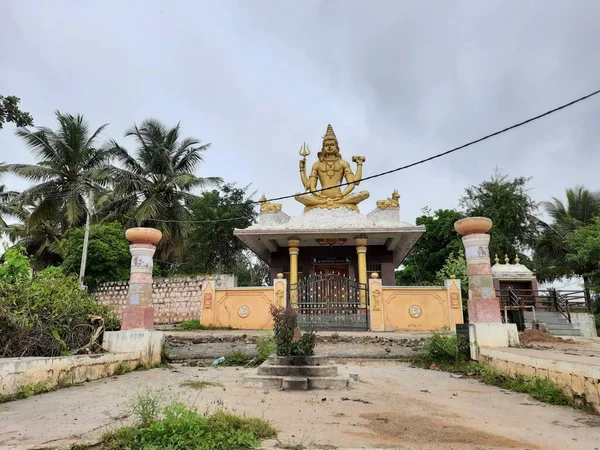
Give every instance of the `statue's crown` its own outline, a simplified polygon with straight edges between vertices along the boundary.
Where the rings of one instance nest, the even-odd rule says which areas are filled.
[[[325,136],[323,137],[323,141],[333,140],[337,143],[338,141],[334,131],[331,124],[328,124]]]

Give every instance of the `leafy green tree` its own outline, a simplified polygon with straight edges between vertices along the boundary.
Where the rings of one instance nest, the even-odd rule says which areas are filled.
[[[468,288],[467,265],[463,248],[456,254],[453,252],[449,255],[443,267],[436,274],[436,280],[438,284],[443,285],[445,280],[450,279],[451,276],[454,276],[461,281],[461,289],[463,290],[463,294],[468,294]]]
[[[29,277],[31,273],[31,265],[25,253],[25,248],[12,247],[7,249],[2,257],[3,263],[0,267],[0,280],[5,282],[14,283]]]
[[[425,209],[424,214],[416,219],[416,224],[425,226],[427,230],[411,251],[404,263],[404,269],[396,272],[396,284],[401,285],[411,285],[432,284],[436,282],[436,275],[444,266],[450,254],[458,254],[463,247],[461,238],[454,229],[454,223],[463,217],[461,213],[453,209],[438,210],[432,215],[429,210]]]
[[[121,163],[122,167],[113,169],[114,192],[106,194],[100,198],[98,204],[105,211],[112,211],[107,217],[113,220],[118,219],[122,214],[126,216],[128,226],[150,226],[161,230],[164,236],[157,249],[156,258],[160,260],[182,260],[187,222],[193,218],[187,207],[196,197],[191,191],[198,188],[214,187],[223,181],[217,177],[198,177],[193,173],[203,161],[210,144],[202,144],[199,140],[192,138],[181,138],[179,124],[170,129],[155,119],[146,119],[139,127],[135,125],[126,132],[125,136],[134,138],[138,146],[136,154],[130,154],[113,140],[112,147]]]
[[[59,213],[62,233],[70,228],[82,225],[85,220],[87,211],[86,201],[91,193],[102,193],[111,179],[111,160],[114,150],[97,148],[96,141],[107,125],[103,125],[91,133],[88,124],[82,115],[63,114],[57,111],[56,115],[59,125],[57,131],[42,126],[35,131],[21,129],[15,133],[24,140],[38,160],[37,164],[13,164],[5,165],[2,170],[8,171],[35,183],[16,197],[15,202],[33,207],[28,218],[28,226],[33,227],[37,223],[55,217]]]
[[[62,260],[59,253],[59,243],[62,238],[60,211],[49,212],[49,216],[42,220],[34,221],[29,220],[31,215],[31,210],[35,210],[35,204],[31,206],[12,203],[8,207],[11,215],[17,218],[19,222],[6,225],[0,229],[16,247],[23,248],[30,257],[34,270],[41,270],[46,267],[60,264]]]
[[[237,269],[244,268],[249,270],[253,266],[248,266],[246,259],[242,253],[245,247],[241,241],[233,235],[234,228],[246,228],[255,222],[257,217],[256,205],[252,201],[253,194],[248,194],[248,187],[239,188],[232,184],[225,184],[219,189],[204,192],[190,204],[191,218],[195,221],[192,225],[186,240],[186,272],[207,274],[214,273],[235,273]]]
[[[566,245],[569,251],[566,255],[566,260],[573,265],[574,270],[582,274],[591,275],[595,272],[600,271],[600,217],[596,217],[591,220],[589,225],[579,227],[566,235],[565,240]]]
[[[125,236],[122,225],[118,223],[104,223],[90,226],[87,261],[84,282],[88,289],[93,290],[101,283],[109,281],[119,281],[128,280],[130,273],[130,264],[131,258],[129,250],[129,244]],[[84,233],[84,228],[73,228],[67,232],[60,244],[60,251],[63,258],[62,268],[65,273],[79,273],[83,249]]]
[[[567,238],[571,232],[592,224],[595,218],[600,217],[600,193],[591,191],[581,186],[566,189],[566,203],[554,197],[551,201],[541,203],[552,220],[548,222],[539,221],[540,233],[535,243],[534,250],[535,269],[539,279],[547,281],[552,281],[564,277],[583,276],[585,282],[590,265],[581,264],[581,259],[577,262],[568,256],[571,250]]]
[[[18,105],[20,102],[20,98],[13,96],[6,96],[0,95],[0,130],[2,129],[4,124],[10,122],[14,123],[18,127],[33,126],[33,119],[29,113],[21,110]]]
[[[238,286],[260,286],[269,283],[270,273],[269,266],[261,260],[254,257],[247,250],[243,250],[238,254],[236,266],[233,273],[237,276],[237,282]]]
[[[530,248],[537,234],[537,219],[533,216],[537,209],[537,203],[533,201],[527,192],[527,184],[530,179],[525,177],[510,178],[497,170],[489,180],[485,181],[478,185],[467,188],[464,195],[460,200],[460,205],[464,208],[465,216],[482,216],[490,218],[493,222],[493,227],[491,231],[490,248],[490,255],[523,255],[525,251]],[[525,256],[521,259],[528,259]]]

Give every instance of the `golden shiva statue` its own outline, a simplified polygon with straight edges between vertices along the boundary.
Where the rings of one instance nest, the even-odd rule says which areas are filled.
[[[325,208],[330,209],[344,207],[358,212],[357,204],[369,197],[369,191],[361,191],[356,194],[351,194],[355,187],[359,185],[362,174],[362,166],[366,159],[362,156],[353,156],[351,160],[357,164],[356,176],[352,171],[350,164],[342,159],[337,138],[331,125],[327,125],[327,132],[323,138],[322,150],[317,154],[319,161],[314,164],[308,177],[306,173],[306,158],[310,153],[305,144],[299,154],[304,157],[299,163],[301,179],[307,193],[295,195],[295,199],[305,205],[305,212],[315,208]],[[339,186],[344,179],[348,184],[343,191]],[[317,180],[319,180],[322,191],[317,192]]]

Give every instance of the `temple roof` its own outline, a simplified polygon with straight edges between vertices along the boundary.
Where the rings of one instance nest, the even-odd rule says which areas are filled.
[[[524,265],[520,263],[518,258],[516,258],[516,262],[513,264],[508,263],[508,258],[506,258],[505,263],[500,263],[498,258],[496,258],[496,263],[492,267],[493,278],[504,279],[512,279],[516,278],[531,279],[535,279],[535,274],[529,269]]]
[[[300,238],[301,246],[318,246],[316,239],[325,238],[345,238],[346,242],[342,245],[354,246],[354,236],[362,234],[368,235],[368,245],[385,245],[389,251],[393,251],[396,266],[400,265],[412,247],[425,231],[425,226],[417,226],[400,221],[399,208],[376,209],[367,215],[341,207],[333,209],[316,208],[295,217],[291,217],[280,211],[261,212],[259,223],[253,225],[245,229],[236,229],[233,233],[262,259],[269,263],[271,253],[277,251],[279,247],[287,247],[287,239],[292,236]]]

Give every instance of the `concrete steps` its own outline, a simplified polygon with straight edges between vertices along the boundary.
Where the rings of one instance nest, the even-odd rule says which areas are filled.
[[[352,382],[359,381],[356,374],[340,374],[338,366],[330,362],[327,357],[283,357],[271,356],[257,369],[255,374],[247,375],[244,380],[244,386],[249,387],[268,389],[297,390],[322,389],[348,389]]]
[[[548,329],[548,332],[553,335],[564,336],[582,336],[581,331],[573,326],[560,312],[552,311],[536,311],[535,317],[537,321],[545,323]],[[534,317],[532,312],[528,311],[524,313],[524,318],[526,322],[531,323]]]

